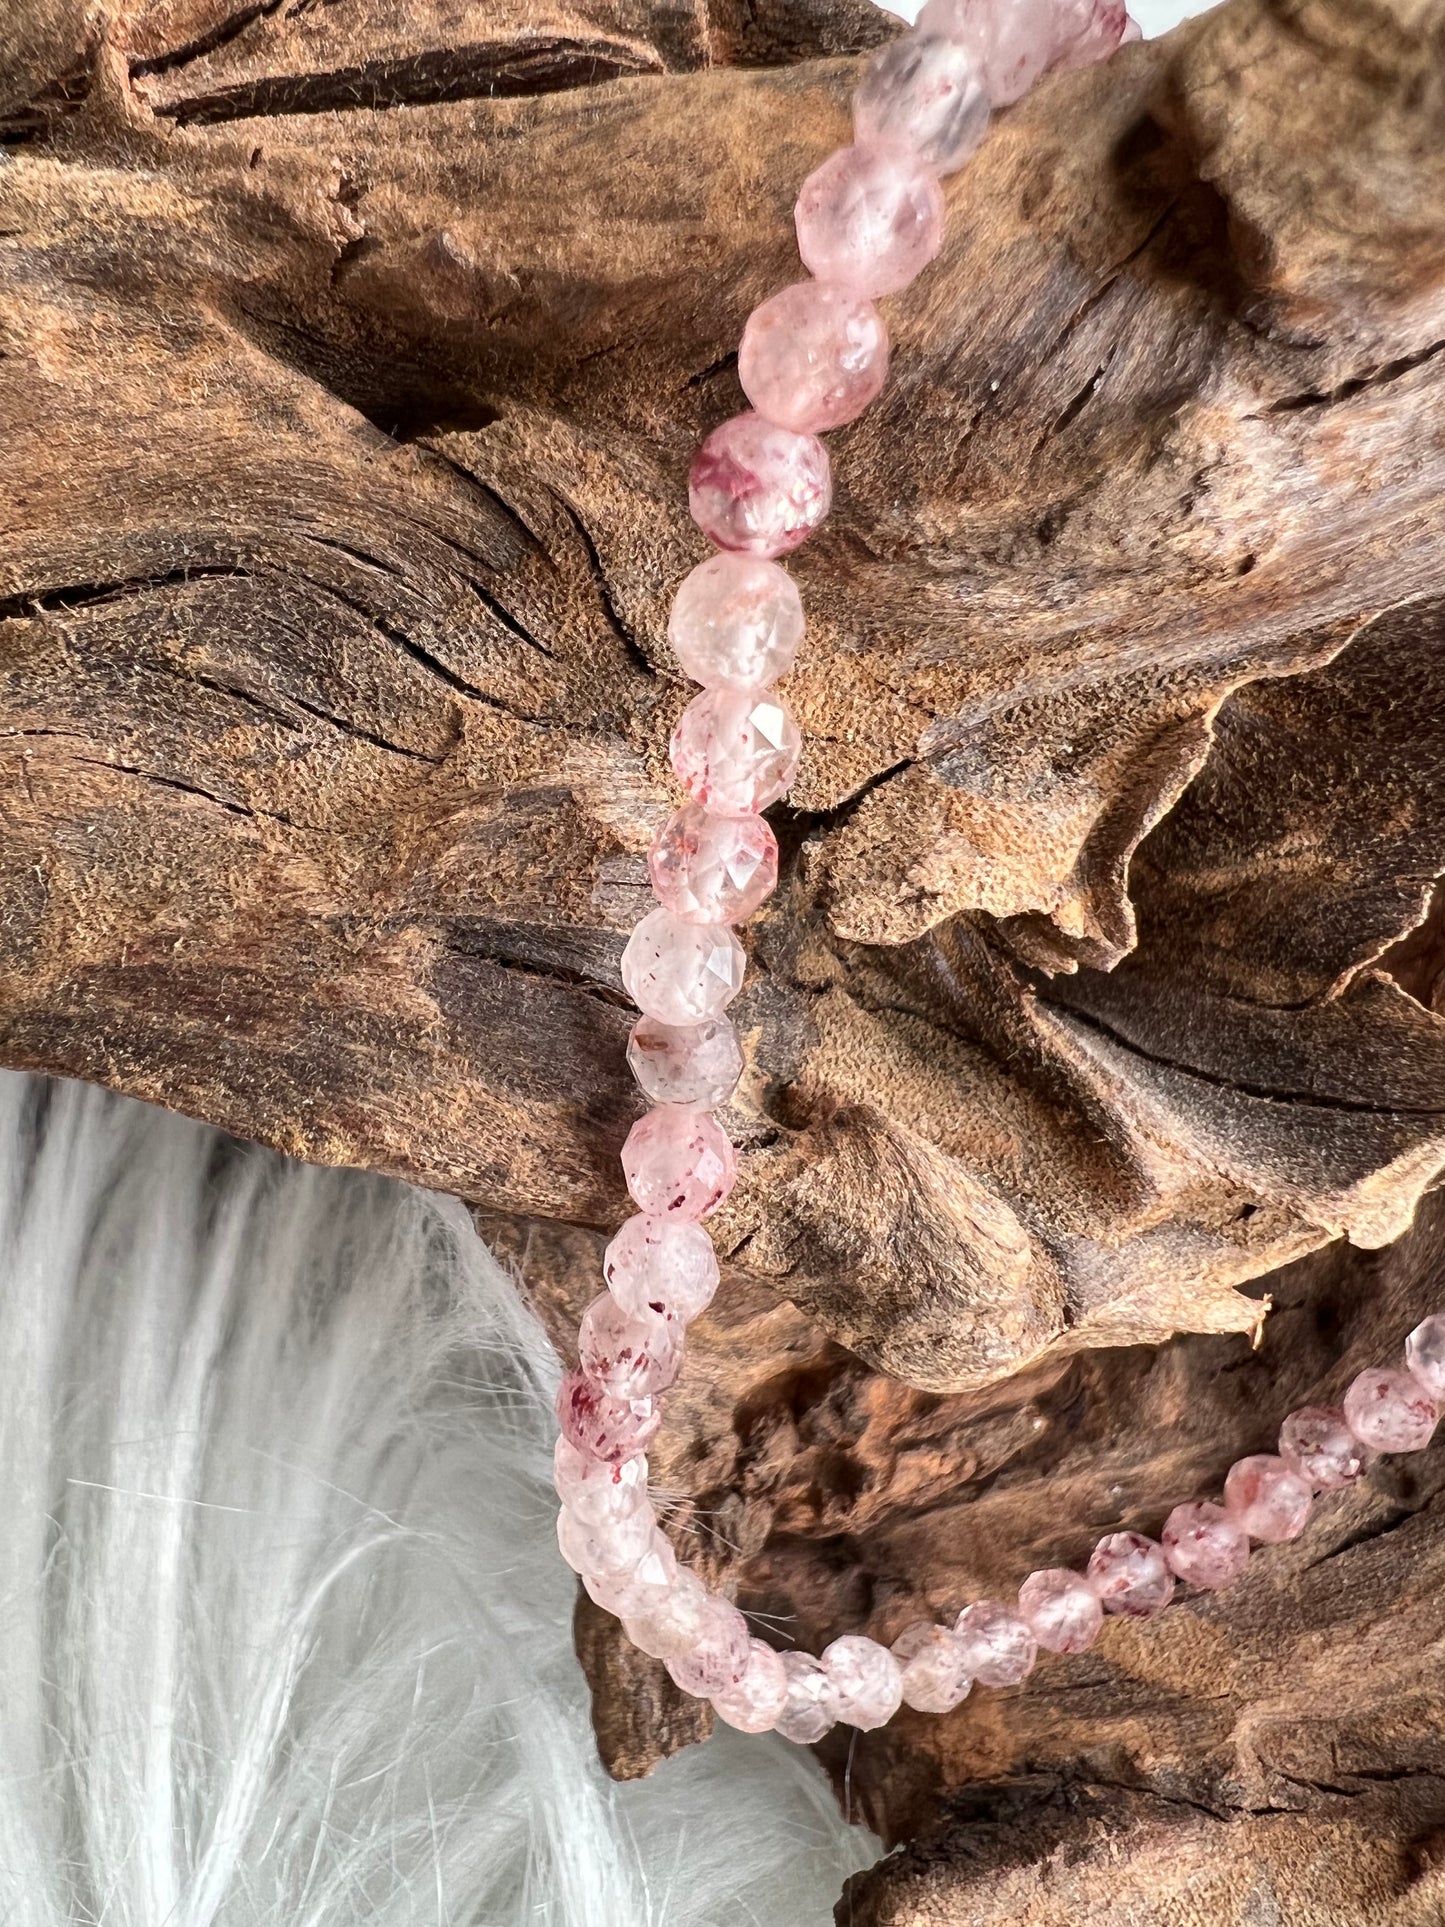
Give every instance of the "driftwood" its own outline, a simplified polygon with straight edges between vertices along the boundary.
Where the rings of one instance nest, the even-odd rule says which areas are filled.
[[[1431,1296],[1432,1218],[1406,1230],[1445,1161],[1445,756],[1445,10],[1438,0],[1234,0],[1165,39],[1038,88],[952,185],[945,256],[891,311],[896,379],[868,420],[834,438],[836,516],[796,562],[812,630],[790,692],[810,746],[781,834],[784,887],[749,933],[748,1074],[730,1115],[744,1177],[715,1229],[730,1277],[657,1455],[708,1563],[803,1637],[939,1609],[1209,1486],[1295,1402],[1395,1340]],[[747,308],[795,272],[788,208],[800,177],[842,135],[858,54],[895,29],[863,0],[402,0],[378,14],[343,4],[13,0],[0,78],[0,393],[8,471],[0,517],[0,1057],[166,1102],[308,1158],[365,1164],[464,1195],[562,1329],[594,1288],[600,1240],[625,1210],[615,1153],[638,1105],[622,1064],[621,936],[646,902],[644,848],[670,803],[665,740],[687,693],[664,638],[669,591],[701,551],[681,485],[698,434],[740,404],[732,353]],[[853,1921],[1406,1921],[1439,1899],[1425,1837],[1445,1823],[1439,1719],[1441,1529],[1435,1454],[1338,1501],[1230,1594],[1040,1673],[1036,1685],[859,1742],[848,1794],[892,1840],[933,1833],[850,1895]],[[642,1771],[697,1722],[584,1614],[602,1740],[618,1771]],[[1242,1895],[1200,1911],[1199,1855]]]

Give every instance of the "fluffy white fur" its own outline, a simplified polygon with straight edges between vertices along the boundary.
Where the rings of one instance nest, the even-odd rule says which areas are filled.
[[[535,1323],[456,1205],[382,1181],[295,1165],[182,1120],[91,1089],[0,1075],[0,1918],[10,1927],[565,1927],[825,1927],[845,1875],[872,1858],[877,1843],[843,1824],[815,1763],[781,1743],[723,1734],[631,1787],[612,1787],[597,1764],[569,1633],[573,1583],[556,1556],[548,1475],[556,1363]]]

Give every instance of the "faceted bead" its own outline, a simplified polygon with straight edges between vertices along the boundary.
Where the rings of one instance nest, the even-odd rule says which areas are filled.
[[[831,506],[831,474],[827,450],[815,436],[798,434],[753,412],[746,412],[724,422],[707,437],[696,455],[689,474],[689,506],[694,522],[719,548],[772,558],[797,548],[825,519]]]
[[[661,908],[644,917],[634,929],[622,956],[621,973],[628,994],[646,1014],[672,1025],[690,1025],[721,1014],[741,990],[746,966],[745,952],[730,928],[687,923]]]
[[[696,1638],[686,1649],[665,1663],[675,1683],[685,1692],[703,1699],[737,1685],[745,1674],[751,1655],[751,1641],[746,1621],[731,1603],[716,1595],[710,1595]]]
[[[1055,1653],[1076,1654],[1087,1650],[1094,1644],[1102,1624],[1102,1607],[1092,1586],[1078,1573],[1065,1569],[1044,1569],[1030,1574],[1019,1590],[1019,1613],[1040,1647]]]
[[[771,827],[758,816],[717,816],[697,804],[689,804],[674,813],[655,840],[648,858],[654,892],[666,910],[687,922],[708,925],[732,924],[747,919],[777,886],[778,846]]]
[[[836,151],[805,180],[796,204],[795,219],[799,252],[809,271],[821,281],[836,283],[873,298],[903,290],[938,253],[943,239],[944,200],[937,176],[919,160],[899,150],[852,146]]]
[[[627,1220],[609,1244],[603,1258],[603,1275],[609,1289],[623,1310],[639,1317],[650,1312],[686,1324],[706,1309],[716,1292],[720,1276],[712,1240],[699,1224],[643,1214]]]
[[[866,1732],[884,1725],[898,1709],[902,1695],[901,1667],[888,1649],[863,1635],[844,1635],[827,1645],[820,1657],[836,1693],[835,1718]]]
[[[589,1526],[602,1526],[635,1513],[647,1503],[648,1461],[642,1454],[611,1465],[578,1450],[565,1436],[559,1436],[554,1447],[554,1487],[565,1508]]]
[[[1225,1479],[1224,1498],[1226,1510],[1249,1537],[1267,1543],[1281,1543],[1299,1536],[1307,1520],[1312,1500],[1311,1487],[1278,1456],[1263,1454],[1243,1458],[1231,1467]]]
[[[662,1106],[651,1110],[633,1126],[623,1146],[622,1163],[629,1192],[645,1215],[694,1221],[711,1214],[729,1194],[736,1177],[735,1153],[730,1139],[711,1113],[677,1106]]]
[[[1346,1421],[1356,1438],[1369,1449],[1383,1454],[1421,1450],[1430,1440],[1439,1416],[1436,1404],[1409,1372],[1401,1370],[1369,1369],[1357,1375],[1343,1398]]]
[[[1338,1408],[1302,1408],[1287,1415],[1281,1428],[1278,1444],[1280,1457],[1315,1490],[1335,1490],[1348,1486],[1359,1477],[1365,1463],[1362,1448],[1347,1425],[1343,1411]]]
[[[683,1342],[679,1327],[649,1310],[640,1316],[627,1313],[610,1293],[601,1294],[585,1311],[579,1329],[580,1364],[587,1376],[614,1397],[628,1400],[650,1397],[674,1383],[682,1366]]]
[[[1205,1590],[1220,1590],[1232,1584],[1244,1572],[1249,1560],[1249,1538],[1242,1525],[1220,1506],[1207,1502],[1177,1506],[1168,1516],[1161,1536],[1165,1557],[1170,1569],[1181,1579]]]
[[[753,1734],[771,1730],[787,1702],[789,1691],[789,1677],[780,1655],[761,1640],[753,1637],[746,1669],[740,1681],[712,1695],[712,1703],[721,1720],[743,1732]]]
[[[1412,1331],[1406,1341],[1405,1354],[1407,1369],[1430,1398],[1438,1402],[1445,1400],[1445,1314],[1434,1314],[1423,1321]]]
[[[583,1572],[582,1576],[584,1587],[594,1602],[621,1618],[646,1617],[680,1580],[682,1572],[670,1543],[660,1531],[655,1531],[648,1551],[636,1565],[622,1573]]]
[[[949,1629],[923,1621],[907,1627],[890,1648],[902,1671],[901,1689],[903,1702],[918,1711],[942,1714],[955,1708],[969,1693],[972,1683],[958,1638]]]
[[[860,147],[893,147],[907,150],[941,176],[957,171],[981,143],[989,122],[991,103],[977,62],[966,47],[937,35],[914,33],[891,40],[872,59],[855,94],[853,104],[856,141]]]
[[[682,1105],[711,1110],[720,1107],[733,1094],[745,1065],[741,1045],[733,1025],[726,1018],[712,1018],[693,1025],[673,1026],[644,1015],[631,1030],[627,1051],[629,1065],[638,1084],[653,1103]]]
[[[1157,1543],[1136,1532],[1123,1532],[1105,1536],[1097,1545],[1088,1563],[1088,1577],[1108,1613],[1141,1618],[1154,1616],[1168,1604],[1174,1589],[1174,1580],[1165,1561],[1163,1550]]]
[[[838,1706],[836,1690],[827,1668],[813,1655],[800,1651],[787,1651],[780,1656],[788,1679],[788,1693],[783,1710],[775,1721],[775,1730],[795,1744],[813,1744],[822,1739],[838,1721]]]
[[[1015,1685],[1025,1679],[1035,1663],[1037,1648],[1035,1636],[1024,1620],[997,1601],[983,1600],[961,1611],[954,1627],[963,1655],[966,1669],[979,1684],[997,1688]]]
[[[794,431],[817,434],[853,421],[877,396],[887,379],[889,338],[881,316],[869,299],[848,288],[811,280],[787,287],[755,310],[745,326],[739,353],[739,380],[758,413]]]
[[[671,1584],[653,1589],[638,1602],[635,1609],[624,1616],[624,1627],[631,1642],[652,1657],[665,1660],[687,1649],[699,1636],[707,1614],[710,1595],[694,1573],[679,1567]]]
[[[696,697],[683,712],[671,738],[670,753],[674,773],[696,803],[719,816],[741,816],[764,810],[786,793],[794,778],[801,755],[801,733],[789,709],[772,694],[718,688]]]
[[[791,577],[774,561],[726,551],[695,567],[679,587],[669,619],[669,638],[684,672],[702,685],[754,689],[769,685],[792,669],[804,634],[804,617],[800,594]]]
[[[649,1551],[657,1527],[652,1509],[649,1505],[632,1514],[601,1525],[588,1525],[565,1507],[559,1512],[557,1526],[558,1543],[565,1560],[577,1573],[604,1577],[632,1572]]]
[[[1071,0],[1071,4],[1061,7],[1055,24],[1054,52],[1049,65],[1058,70],[1079,69],[1106,59],[1124,42],[1130,23],[1124,0]]]
[[[662,1412],[655,1399],[619,1400],[610,1396],[578,1370],[563,1378],[555,1405],[564,1436],[582,1453],[615,1466],[644,1452],[661,1425]]]
[[[929,0],[918,15],[917,30],[924,35],[940,35],[959,44],[972,55],[994,106],[1011,104],[1029,90],[1053,60],[1056,51],[1055,0]]]

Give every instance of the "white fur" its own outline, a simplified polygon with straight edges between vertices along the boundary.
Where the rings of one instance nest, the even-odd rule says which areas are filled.
[[[815,1763],[782,1743],[723,1734],[632,1787],[612,1787],[597,1763],[569,1632],[573,1582],[556,1555],[548,1477],[556,1364],[537,1326],[456,1205],[381,1180],[303,1167],[98,1090],[0,1074],[0,1922],[21,1927],[703,1927],[826,1927],[843,1878],[877,1852],[871,1837],[844,1826]]]

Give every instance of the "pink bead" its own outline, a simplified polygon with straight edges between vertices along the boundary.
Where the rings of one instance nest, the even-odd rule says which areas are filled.
[[[1431,1439],[1439,1416],[1436,1404],[1410,1373],[1400,1370],[1369,1369],[1357,1375],[1343,1399],[1346,1420],[1355,1437],[1370,1450],[1385,1453],[1407,1452],[1422,1449]]]
[[[1060,70],[1079,69],[1106,59],[1124,42],[1130,23],[1124,0],[1070,0],[1070,4],[1061,7],[1055,30],[1053,55],[1049,65]]]
[[[963,1654],[966,1669],[979,1684],[997,1688],[1015,1685],[1025,1679],[1035,1663],[1037,1648],[1035,1636],[1024,1620],[997,1601],[987,1600],[974,1603],[959,1614],[954,1629]]]
[[[801,753],[801,734],[789,709],[773,695],[718,688],[695,698],[682,713],[670,742],[672,769],[695,802],[719,816],[741,816],[765,809],[785,794],[796,774]]]
[[[657,1527],[652,1509],[650,1505],[632,1514],[600,1525],[588,1525],[565,1507],[559,1513],[557,1525],[558,1542],[565,1560],[577,1573],[605,1578],[632,1572],[649,1551]]]
[[[719,1108],[733,1094],[745,1065],[741,1045],[733,1025],[726,1018],[712,1018],[693,1025],[673,1026],[644,1015],[630,1033],[627,1053],[629,1065],[638,1084],[653,1103],[682,1105],[711,1110]]]
[[[775,1722],[775,1731],[796,1744],[813,1744],[822,1739],[838,1721],[837,1696],[830,1674],[817,1658],[802,1651],[787,1651],[781,1656],[788,1683],[788,1694],[783,1710]]]
[[[1406,1341],[1405,1354],[1407,1369],[1427,1395],[1437,1403],[1445,1399],[1445,1314],[1435,1314],[1422,1321],[1410,1334]]]
[[[921,34],[940,35],[959,44],[972,55],[994,106],[1010,105],[1028,91],[1054,59],[1056,47],[1055,0],[929,0],[918,16],[917,29]]]
[[[662,1412],[654,1399],[628,1400],[613,1399],[578,1370],[566,1375],[559,1389],[556,1408],[563,1434],[579,1452],[613,1465],[642,1454],[660,1427]]]
[[[716,816],[697,804],[688,804],[674,814],[658,835],[649,854],[649,868],[654,891],[665,910],[687,922],[710,925],[732,924],[750,917],[777,885],[778,849],[772,828],[758,816]]]
[[[1076,1654],[1088,1650],[1096,1640],[1102,1624],[1103,1611],[1095,1590],[1081,1575],[1066,1569],[1044,1569],[1030,1574],[1019,1590],[1019,1613],[1040,1647],[1055,1653]]]
[[[685,1324],[701,1314],[711,1302],[720,1280],[713,1242],[699,1224],[643,1214],[627,1220],[604,1253],[603,1274],[609,1289],[623,1310],[639,1317],[650,1312]]]
[[[729,1602],[715,1595],[709,1598],[698,1633],[689,1647],[666,1663],[674,1682],[685,1692],[702,1699],[736,1686],[746,1673],[751,1655],[751,1640],[745,1619]]]
[[[721,549],[771,558],[796,548],[825,520],[831,505],[831,475],[827,449],[814,435],[800,435],[749,411],[725,421],[706,438],[694,460],[689,477],[689,508],[696,525]]]
[[[660,1106],[651,1111],[633,1126],[623,1146],[622,1164],[629,1191],[643,1214],[686,1221],[696,1221],[712,1213],[728,1195],[736,1178],[736,1158],[730,1138],[710,1113],[676,1106]]]
[[[949,1629],[921,1621],[907,1628],[890,1648],[901,1669],[901,1689],[903,1702],[918,1711],[942,1714],[955,1708],[969,1693],[972,1683],[958,1638]]]
[[[626,1400],[651,1397],[674,1383],[682,1366],[683,1344],[680,1328],[649,1310],[640,1317],[626,1312],[609,1293],[602,1294],[586,1309],[578,1332],[581,1369],[613,1397]]]
[[[1346,1424],[1343,1411],[1337,1408],[1302,1408],[1289,1414],[1283,1422],[1278,1442],[1279,1456],[1315,1490],[1335,1490],[1348,1486],[1360,1476],[1364,1462],[1363,1450]]]
[[[637,1513],[647,1502],[648,1461],[641,1455],[611,1465],[578,1450],[565,1436],[559,1436],[554,1447],[554,1487],[565,1508],[586,1524],[597,1526]]]
[[[634,1567],[623,1573],[585,1572],[581,1575],[585,1589],[594,1602],[623,1619],[644,1618],[678,1585],[683,1575],[671,1546],[661,1531],[655,1531],[648,1552]]]
[[[1138,1618],[1152,1617],[1168,1605],[1174,1589],[1174,1580],[1165,1561],[1163,1550],[1157,1543],[1136,1532],[1121,1532],[1101,1538],[1089,1561],[1088,1576],[1105,1610],[1109,1613]]]
[[[746,1670],[738,1682],[713,1694],[712,1703],[719,1717],[738,1730],[752,1734],[770,1731],[786,1705],[789,1693],[789,1677],[780,1655],[760,1640],[752,1638]]]
[[[749,400],[761,415],[799,433],[821,433],[854,420],[875,399],[886,381],[889,353],[886,326],[869,299],[845,287],[809,280],[786,288],[756,309],[746,323],[739,354],[739,378]]]
[[[755,689],[769,685],[792,669],[804,634],[804,615],[797,586],[777,562],[724,551],[693,569],[677,591],[669,621],[669,638],[684,672],[702,685]]]
[[[621,974],[628,993],[643,1012],[673,1026],[691,1025],[721,1014],[741,990],[746,966],[745,952],[731,929],[687,923],[661,908],[644,917],[634,929],[622,956]]]
[[[936,174],[915,158],[899,150],[852,147],[838,150],[808,176],[799,195],[795,215],[799,252],[807,268],[821,281],[836,283],[873,298],[903,290],[938,253],[943,239],[944,202]]]
[[[705,1622],[711,1596],[696,1575],[679,1566],[670,1584],[648,1589],[624,1617],[624,1628],[633,1644],[654,1658],[668,1659],[687,1649],[698,1637]]]
[[[884,1725],[898,1709],[902,1695],[901,1668],[887,1648],[864,1636],[847,1634],[831,1642],[819,1656],[836,1693],[835,1718],[866,1732]]]
[[[1234,1583],[1247,1568],[1250,1546],[1245,1529],[1220,1506],[1207,1502],[1177,1506],[1168,1516],[1162,1534],[1163,1553],[1171,1570],[1181,1579],[1205,1590],[1220,1590]]]
[[[1281,1543],[1299,1536],[1307,1520],[1312,1498],[1311,1487],[1279,1457],[1272,1455],[1252,1455],[1234,1463],[1226,1477],[1224,1491],[1225,1508],[1249,1537],[1267,1543]]]
[[[854,96],[855,137],[859,146],[903,148],[941,176],[957,171],[980,144],[989,123],[991,102],[976,60],[967,48],[942,36],[914,33],[891,40],[873,57]]]

